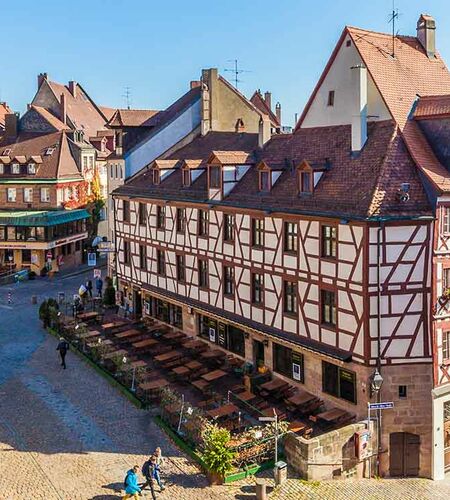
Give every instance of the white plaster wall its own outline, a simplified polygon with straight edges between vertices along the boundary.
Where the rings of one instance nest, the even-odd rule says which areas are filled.
[[[444,412],[444,403],[450,401],[450,383],[445,391],[439,391],[439,393],[433,394],[432,414],[433,424],[433,435],[432,458],[432,479],[437,480],[441,480],[445,479],[444,452],[443,416]]]
[[[302,124],[302,128],[325,126],[351,124],[352,116],[355,112],[356,106],[355,93],[352,87],[351,72],[351,67],[363,63],[353,43],[348,48],[345,43],[351,39],[348,35],[343,42],[329,71],[318,91],[312,103]],[[368,75],[368,114],[371,120],[386,120],[392,118],[385,105],[369,74]],[[334,106],[327,106],[329,90],[335,90]]]
[[[134,174],[147,165],[185,137],[201,124],[201,109],[200,100],[198,100],[184,112],[174,120],[167,126],[163,128],[157,133],[148,138],[148,140],[138,145],[125,155],[125,169],[127,178]]]

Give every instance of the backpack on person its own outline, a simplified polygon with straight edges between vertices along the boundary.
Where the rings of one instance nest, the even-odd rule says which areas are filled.
[[[144,463],[141,470],[142,474],[145,478],[147,478],[151,477],[151,467],[152,467],[150,459],[144,462]]]

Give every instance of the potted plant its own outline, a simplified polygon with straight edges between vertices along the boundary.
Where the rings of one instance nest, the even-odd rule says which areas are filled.
[[[202,459],[207,470],[207,474],[211,484],[223,484],[227,472],[233,469],[232,463],[235,453],[229,448],[229,443],[231,439],[230,432],[226,429],[216,426],[218,425],[208,424],[204,432],[204,450],[202,454]]]

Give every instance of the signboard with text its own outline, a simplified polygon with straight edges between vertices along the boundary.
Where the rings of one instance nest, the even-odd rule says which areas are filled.
[[[394,407],[394,403],[392,402],[380,402],[378,403],[369,403],[368,405],[370,410],[378,410],[391,409]]]
[[[88,266],[96,266],[96,253],[88,253],[87,260]]]

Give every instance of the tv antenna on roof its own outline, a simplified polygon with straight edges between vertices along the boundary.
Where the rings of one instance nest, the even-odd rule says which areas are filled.
[[[131,95],[131,89],[128,85],[127,87],[125,87],[124,93],[122,96],[125,100],[127,109],[130,109],[131,105],[131,100],[132,102]]]
[[[395,36],[396,38],[395,25],[396,21],[399,17],[399,14],[398,9],[395,8],[395,0],[393,0],[392,3],[392,12],[389,19],[389,23],[392,23],[392,54],[391,54],[394,59],[395,56]]]
[[[227,68],[223,70],[226,72],[230,72],[234,73],[234,85],[237,90],[238,88],[238,83],[242,82],[243,81],[239,79],[239,75],[242,73],[246,72],[250,72],[249,70],[239,69],[238,65],[238,61],[239,60],[236,59],[232,60],[228,60],[228,62],[233,62],[234,64],[234,68]]]

